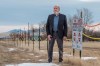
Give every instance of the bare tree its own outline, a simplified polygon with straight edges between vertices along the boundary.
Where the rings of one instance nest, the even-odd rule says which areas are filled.
[[[67,37],[68,39],[72,37],[72,33],[71,35],[72,31],[72,27],[73,21],[73,17],[69,15],[67,15],[67,19],[68,31],[67,35],[69,35]]]
[[[85,8],[81,8],[83,9],[77,9],[77,11],[76,15],[78,18],[82,18],[84,23],[85,24],[90,24],[94,21],[92,20],[93,16],[92,13],[89,9]],[[83,32],[86,33],[87,33],[85,27],[84,25],[84,27]],[[85,38],[83,35],[83,42]]]
[[[46,21],[42,21],[40,24],[41,34],[41,40],[45,40],[47,38],[46,31]]]
[[[78,18],[82,17],[84,22],[84,24],[89,24],[93,22],[92,18],[93,20],[93,16],[92,13],[89,9],[85,8],[82,8],[84,9],[77,9],[77,14]],[[82,11],[82,16],[81,14]]]

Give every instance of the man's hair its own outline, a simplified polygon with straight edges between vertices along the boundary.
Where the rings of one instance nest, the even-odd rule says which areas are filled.
[[[59,8],[59,12],[60,10],[60,6],[58,5],[53,6],[55,7],[55,6]]]

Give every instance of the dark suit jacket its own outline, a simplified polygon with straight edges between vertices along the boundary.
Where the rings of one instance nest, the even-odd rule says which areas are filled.
[[[66,16],[62,14],[59,14],[58,27],[58,35],[60,38],[64,38],[62,37],[65,36],[67,37],[67,23]],[[49,35],[53,36],[53,31],[54,33],[53,29],[54,19],[55,14],[50,14],[52,15],[49,15],[47,20],[46,29],[47,35]]]

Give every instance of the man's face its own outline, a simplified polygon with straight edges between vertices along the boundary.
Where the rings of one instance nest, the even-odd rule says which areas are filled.
[[[59,13],[60,9],[58,6],[54,6],[54,13],[57,14]]]

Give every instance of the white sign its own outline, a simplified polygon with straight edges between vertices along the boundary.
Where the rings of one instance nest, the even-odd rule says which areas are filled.
[[[82,38],[83,26],[83,22],[81,18],[79,19],[74,19],[73,22],[72,37],[72,45],[73,49],[83,50],[82,49]]]

